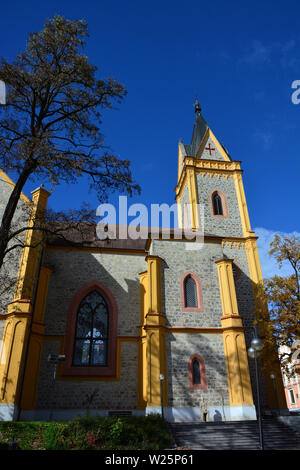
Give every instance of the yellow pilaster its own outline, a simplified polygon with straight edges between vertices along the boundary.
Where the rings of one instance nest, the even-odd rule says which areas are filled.
[[[147,275],[147,279],[146,298],[148,299],[147,306],[147,311],[145,318],[144,330],[146,334],[146,362],[147,366],[146,401],[148,406],[161,406],[161,393],[159,375],[163,374],[165,378],[163,382],[163,405],[167,405],[166,347],[165,328],[165,317],[162,313],[161,278],[161,258],[154,256],[146,256],[148,266]]]
[[[256,239],[252,231],[252,236],[246,240],[246,250],[249,268],[250,276],[252,282],[252,286],[255,304],[256,317],[259,319],[261,313],[267,312],[268,308],[267,301],[264,292],[264,286],[263,279],[257,246]],[[287,409],[286,398],[279,360],[276,350],[268,352],[268,362],[273,363],[269,370],[265,370],[265,380],[269,407],[274,410],[277,406],[277,400],[280,409]],[[277,398],[276,398],[272,381],[270,377],[271,372],[276,375],[276,390]],[[264,325],[259,322],[259,335],[264,339]]]
[[[246,347],[244,334],[244,330],[241,317],[239,316],[232,267],[233,260],[229,259],[223,259],[216,262],[217,266],[223,315],[221,319],[221,323],[223,330],[223,336],[225,356],[229,391],[230,401],[230,406],[239,405],[253,405],[253,400]]]
[[[42,239],[42,233],[37,230],[29,230],[27,232],[25,242],[26,247],[24,248],[19,272],[17,285],[14,298],[15,301],[21,299],[31,299],[33,294],[38,263],[39,259],[39,255],[41,247],[40,243]],[[34,227],[43,217],[46,207],[48,198],[50,193],[41,187],[32,192],[32,196],[33,206],[31,216],[29,222],[29,227]]]
[[[40,253],[42,236],[40,232],[36,230],[27,230],[25,241],[28,246],[24,248],[18,278],[14,299],[8,306],[8,312],[5,316],[5,321],[4,332],[0,356],[0,403],[16,405],[18,403],[19,391],[30,324],[32,313],[32,306]],[[33,205],[29,223],[29,227],[33,227],[44,213],[49,193],[42,188],[39,188],[32,193]]]
[[[199,221],[197,203],[198,205],[198,200],[196,182],[196,175],[195,168],[190,166],[187,170],[188,189],[189,195],[189,201],[191,209],[191,215],[190,213],[192,230],[196,230],[199,229]]]
[[[147,339],[145,327],[146,319],[146,314],[148,310],[148,296],[149,292],[148,285],[148,272],[140,273],[140,319],[139,336],[140,340],[138,346],[138,409],[144,409],[147,405],[147,390],[148,378],[147,355]]]
[[[245,237],[251,235],[251,229],[249,216],[247,206],[243,183],[242,178],[242,170],[237,170],[233,172],[233,177],[235,185],[236,192],[239,208],[241,220],[243,231],[243,233]]]

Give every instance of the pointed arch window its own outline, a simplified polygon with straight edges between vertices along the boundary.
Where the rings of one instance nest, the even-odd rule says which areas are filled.
[[[181,282],[181,301],[182,311],[203,311],[203,302],[201,282],[198,278],[194,273],[189,271],[185,273],[182,277]]]
[[[185,305],[187,307],[197,307],[198,303],[197,298],[197,294],[196,283],[194,279],[191,275],[187,275],[184,281],[184,285]]]
[[[228,217],[228,213],[226,199],[224,194],[219,190],[216,190],[212,192],[210,196],[211,214],[213,217],[226,218]]]
[[[198,359],[194,358],[192,362],[192,377],[193,385],[198,385],[201,383],[201,379],[200,366]]]
[[[216,191],[213,195],[213,205],[214,215],[223,215],[223,212],[222,201],[220,196]]]
[[[116,372],[117,330],[117,315],[118,313],[117,304],[114,297],[108,288],[98,281],[93,281],[83,286],[74,296],[70,304],[68,313],[65,351],[66,359],[63,369],[63,375],[76,376],[115,376]]]
[[[190,389],[195,390],[207,390],[206,374],[205,365],[203,358],[199,354],[195,354],[190,357],[188,365],[189,373],[189,381]]]

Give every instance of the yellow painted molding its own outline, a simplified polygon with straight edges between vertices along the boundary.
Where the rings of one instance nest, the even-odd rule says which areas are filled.
[[[232,266],[233,259],[222,259],[215,262],[217,265],[223,316],[222,315],[221,322],[223,332],[223,338],[230,402],[230,406],[239,405],[252,405],[253,401],[251,384],[245,340],[242,322],[238,309]]]
[[[225,354],[227,374],[230,403],[231,406],[240,405],[253,405],[253,400],[251,383],[248,362],[244,333],[243,331],[239,332],[228,329],[223,334],[224,350]]]
[[[32,311],[32,305],[31,300],[27,299],[18,299],[8,304],[8,311],[7,315],[16,314],[30,314]]]
[[[245,195],[242,179],[242,176],[240,172],[234,172],[233,175],[238,203],[242,226],[243,232],[244,237],[251,236],[252,232],[250,222],[247,205]]]
[[[28,333],[28,327],[30,318],[25,316],[21,318],[17,316],[11,316],[6,322],[4,331],[0,357],[1,357],[0,362],[4,365],[1,369],[0,378],[0,403],[4,404],[17,404],[20,382],[20,372],[22,369],[24,358],[24,351]]]
[[[147,292],[149,292],[148,297],[148,313],[160,313],[162,309],[161,281],[161,265],[162,259],[157,256],[148,255],[146,259],[148,267],[148,283]]]
[[[218,272],[220,291],[221,300],[222,304],[223,317],[235,315],[239,315],[236,294],[234,281],[232,267],[233,259],[220,259],[222,260],[216,261]]]
[[[194,168],[193,167],[187,169],[188,190],[189,194],[189,202],[191,209],[191,226],[192,230],[196,230],[199,229],[199,216],[197,208],[198,200],[197,188],[196,183],[196,176]]]
[[[21,401],[21,409],[34,409],[35,407],[38,381],[39,377],[41,357],[42,353],[44,330],[45,332],[44,319],[48,290],[49,278],[51,273],[51,269],[43,265],[40,270],[37,290],[32,321],[28,352],[25,368],[24,380]]]
[[[209,131],[209,136],[213,141],[217,148],[219,152],[223,157],[225,161],[231,162],[231,160],[230,158],[225,151],[218,141],[217,139],[211,130],[210,128]]]

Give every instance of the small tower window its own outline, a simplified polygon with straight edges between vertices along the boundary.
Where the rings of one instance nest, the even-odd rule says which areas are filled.
[[[223,215],[223,213],[222,200],[220,196],[216,191],[213,195],[213,207],[214,215]]]
[[[192,374],[193,380],[192,378],[193,384],[194,385],[200,385],[201,383],[200,365],[198,360],[195,357],[192,362]]]
[[[213,217],[222,218],[227,218],[229,217],[227,205],[226,198],[223,192],[218,189],[216,189],[210,193],[210,202],[211,214]]]
[[[202,357],[198,354],[193,354],[190,358],[188,363],[189,377],[189,386],[190,390],[207,390],[206,374],[206,370],[204,361]]]
[[[194,279],[193,279],[190,275],[185,278],[184,286],[185,298],[185,306],[188,307],[198,307],[197,298],[196,284]]]
[[[194,272],[188,271],[182,276],[181,281],[181,285],[180,289],[181,295],[181,307],[183,312],[188,311],[203,312],[203,302],[201,282],[195,274]]]

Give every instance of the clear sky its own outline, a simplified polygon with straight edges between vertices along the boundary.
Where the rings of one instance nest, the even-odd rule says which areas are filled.
[[[105,112],[103,120],[103,130],[107,143],[118,156],[131,161],[134,178],[142,187],[142,195],[131,202],[173,204],[177,173],[178,139],[190,144],[194,119],[193,103],[196,93],[202,106],[202,113],[217,138],[223,142],[234,160],[242,160],[243,177],[252,228],[261,230],[265,241],[274,232],[299,232],[300,118],[300,106],[292,103],[292,82],[300,78],[300,34],[299,25],[300,1],[188,1],[184,2],[175,0],[131,1],[56,0],[49,2],[12,0],[1,7],[0,28],[0,54],[9,60],[25,47],[28,33],[42,29],[45,18],[53,17],[57,13],[71,19],[85,19],[90,27],[86,52],[91,62],[99,67],[98,78],[112,76],[125,85],[128,94],[118,109]],[[48,202],[55,209],[77,207],[85,200],[97,206],[96,198],[88,192],[83,182],[75,186],[57,187]],[[35,185],[26,185],[25,191],[28,195]],[[261,244],[260,253],[262,258],[265,244]]]

